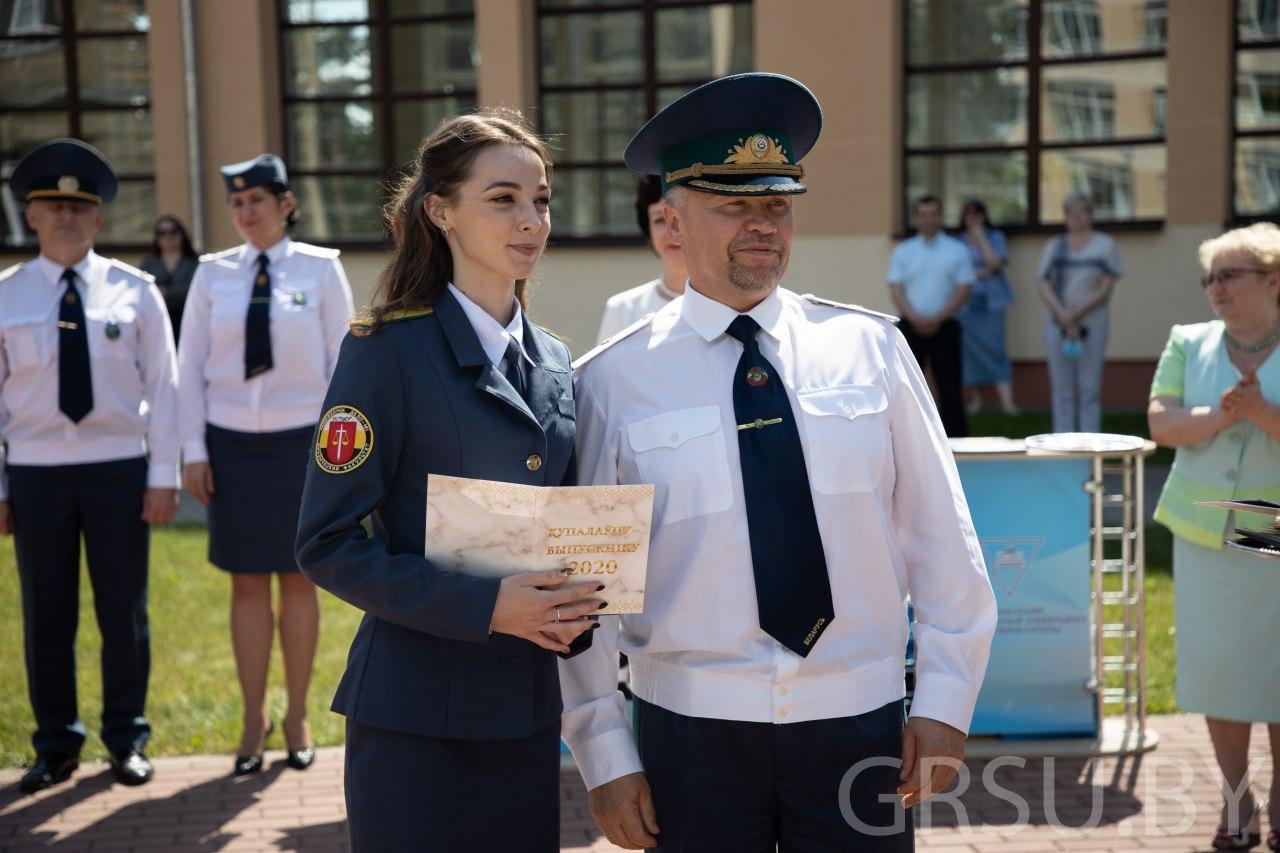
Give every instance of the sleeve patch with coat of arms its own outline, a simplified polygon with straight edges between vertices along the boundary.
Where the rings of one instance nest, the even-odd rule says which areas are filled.
[[[368,419],[360,410],[348,405],[339,405],[331,408],[323,415],[318,426],[315,453],[315,459],[319,468],[331,474],[349,473],[364,463],[371,454],[374,438],[373,431]]]

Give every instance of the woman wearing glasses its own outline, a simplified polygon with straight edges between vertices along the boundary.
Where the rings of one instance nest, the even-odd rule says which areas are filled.
[[[1272,632],[1280,620],[1280,567],[1275,562],[1222,546],[1234,526],[1256,525],[1258,521],[1197,505],[1198,501],[1255,497],[1280,503],[1280,359],[1274,355],[1280,336],[1280,228],[1266,222],[1231,231],[1200,246],[1204,291],[1217,320],[1174,326],[1156,370],[1148,413],[1152,438],[1178,450],[1154,517],[1173,532],[1176,594],[1177,700],[1183,709],[1205,715],[1218,764],[1231,791],[1240,791],[1247,772],[1251,723],[1268,723],[1273,763],[1269,849],[1280,851],[1280,775],[1274,772],[1280,752],[1280,659]],[[1221,822],[1212,844],[1216,850],[1244,850],[1261,843],[1261,805],[1247,787],[1234,807],[1224,804]]]
[[[182,311],[190,285],[198,264],[198,254],[185,228],[176,217],[165,213],[155,221],[153,237],[153,252],[141,261],[140,268],[154,277],[157,286],[164,298],[174,332],[176,336],[180,329]]]

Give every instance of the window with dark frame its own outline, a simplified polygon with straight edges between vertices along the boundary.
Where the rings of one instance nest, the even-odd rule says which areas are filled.
[[[100,150],[113,163],[120,180],[118,196],[104,211],[103,228],[96,242],[105,247],[135,249],[150,245],[155,209],[154,153],[150,109],[150,75],[147,39],[150,26],[145,0],[0,0],[0,78],[7,82],[0,89],[0,240],[7,249],[35,247],[35,235],[27,228],[22,211],[24,203],[10,192],[7,179],[20,159],[34,147],[53,138],[68,136],[82,139]]]
[[[627,142],[649,117],[692,88],[726,74],[752,70],[752,0],[538,0],[540,130],[551,137],[556,150],[552,237],[558,241],[631,239],[639,236],[634,211],[637,177],[621,160]]]
[[[411,159],[422,139],[447,116],[476,108],[476,68],[479,58],[475,42],[474,0],[282,0],[280,29],[285,133],[284,155],[302,215],[296,233],[300,238],[330,245],[366,246],[383,245],[385,233],[381,211],[389,185]]]
[[[1276,0],[1237,0],[1235,9],[1233,133],[1232,164],[1233,181],[1232,208],[1233,219],[1244,222],[1274,219],[1280,212],[1280,9]]]
[[[1166,0],[906,0],[901,223],[908,227],[911,200],[926,193],[941,197],[947,223],[957,223],[962,205],[969,198],[982,198],[1001,227],[1037,229],[1062,223],[1062,200],[1072,192],[1085,191],[1093,197],[1099,223],[1160,224],[1165,215]]]

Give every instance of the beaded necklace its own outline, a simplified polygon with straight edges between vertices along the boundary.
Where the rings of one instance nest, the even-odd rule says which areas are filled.
[[[1237,351],[1249,354],[1255,354],[1264,350],[1280,342],[1280,328],[1278,328],[1265,338],[1253,344],[1245,344],[1237,340],[1228,333],[1224,332],[1225,339],[1230,346]]]

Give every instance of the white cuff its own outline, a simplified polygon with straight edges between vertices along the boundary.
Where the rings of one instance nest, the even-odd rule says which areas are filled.
[[[176,489],[181,489],[181,479],[180,468],[175,461],[159,461],[151,460],[148,465],[147,488]]]
[[[592,790],[610,781],[643,769],[630,729],[616,729],[604,733],[584,743],[576,745],[570,744],[570,749],[577,764],[587,789]]]
[[[936,673],[917,673],[915,690],[910,709],[910,715],[930,718],[947,724],[967,734],[970,726],[980,686],[949,676]]]
[[[208,456],[206,446],[203,439],[196,439],[183,442],[182,447],[182,452],[183,464],[188,464],[208,461]]]

